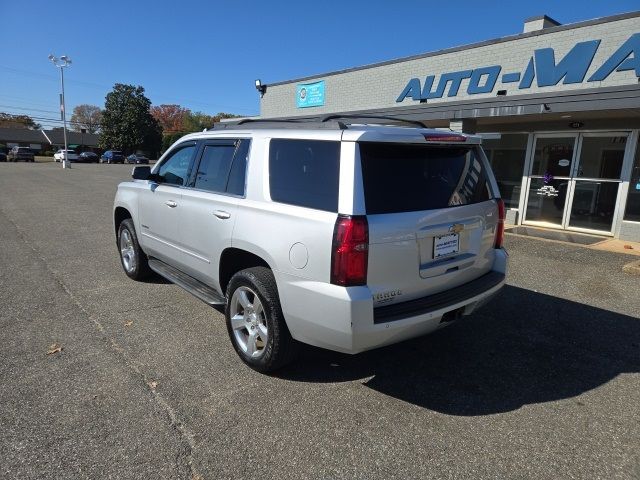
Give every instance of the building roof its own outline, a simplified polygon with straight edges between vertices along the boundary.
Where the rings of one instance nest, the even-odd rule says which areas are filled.
[[[0,143],[11,142],[19,142],[42,143],[47,141],[40,130],[32,130],[24,128],[0,128]]]
[[[63,129],[47,130],[34,130],[23,128],[0,128],[0,143],[13,142],[35,143],[60,145],[64,143]],[[67,130],[67,140],[69,144],[81,144],[89,146],[97,146],[98,142],[98,134],[83,133]]]
[[[67,140],[68,144],[81,144],[89,146],[97,146],[98,142],[98,134],[83,133],[67,130]],[[63,144],[64,142],[63,129],[56,129],[54,130],[45,130],[46,135],[52,144]]]

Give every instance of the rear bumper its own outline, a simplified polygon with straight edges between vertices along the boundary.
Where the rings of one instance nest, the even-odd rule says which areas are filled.
[[[324,283],[308,281],[276,272],[283,313],[292,336],[299,341],[323,348],[352,354],[395,343],[429,333],[449,324],[447,316],[443,322],[443,316],[449,312],[464,315],[468,315],[495,295],[505,285],[506,269],[506,251],[498,250],[493,271],[469,283],[444,292],[419,299],[374,309],[372,296],[368,287],[340,287]]]

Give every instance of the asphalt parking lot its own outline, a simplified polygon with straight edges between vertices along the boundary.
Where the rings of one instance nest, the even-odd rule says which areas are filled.
[[[131,165],[76,165],[65,171],[57,164],[11,164],[0,164],[0,322],[2,341],[0,348],[0,478],[121,478],[242,479],[509,478],[640,478],[640,277],[624,274],[621,267],[634,258],[575,246],[513,236],[506,238],[511,257],[508,284],[499,297],[471,317],[433,335],[352,357],[307,347],[296,365],[272,377],[257,374],[240,363],[228,340],[222,315],[174,285],[155,279],[146,283],[131,282],[121,270],[111,223],[111,207],[117,183],[129,176]],[[46,355],[53,344],[62,347],[61,352]]]

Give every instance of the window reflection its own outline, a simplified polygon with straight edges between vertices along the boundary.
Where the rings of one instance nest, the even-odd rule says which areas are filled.
[[[493,170],[500,192],[505,204],[509,208],[518,208],[526,153],[528,134],[502,134],[500,139],[485,139],[482,144]]]
[[[626,206],[624,220],[640,222],[640,143],[636,148],[635,158],[630,180]]]

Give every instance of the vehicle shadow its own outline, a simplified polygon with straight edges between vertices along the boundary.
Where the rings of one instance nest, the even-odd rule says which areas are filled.
[[[142,283],[157,284],[173,284],[170,281],[158,274],[152,271],[149,276],[140,280]]]
[[[456,324],[430,335],[388,347],[352,356],[309,347],[303,349],[302,358],[293,366],[278,373],[277,377],[300,382],[339,382],[361,380],[368,387],[395,398],[446,414],[463,416],[486,415],[514,410],[526,405],[573,397],[597,387],[626,372],[640,372],[640,319],[516,287],[506,286],[494,300],[470,317],[465,317]]]

